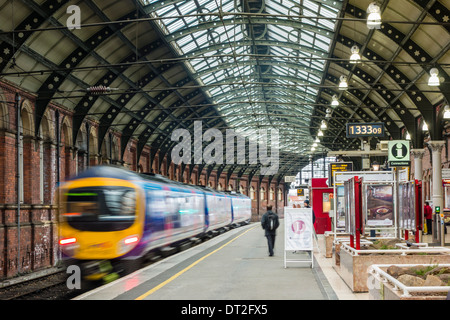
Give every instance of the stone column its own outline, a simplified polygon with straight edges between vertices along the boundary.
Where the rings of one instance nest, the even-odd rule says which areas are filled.
[[[422,166],[422,159],[425,151],[423,150],[425,149],[412,149],[411,152],[414,158],[414,178],[420,181],[421,181],[423,177]]]
[[[441,162],[441,152],[445,144],[445,141],[429,141],[428,143],[432,150],[432,168],[433,194],[432,192],[433,207],[439,206],[442,211],[444,206],[443,199],[442,175]]]

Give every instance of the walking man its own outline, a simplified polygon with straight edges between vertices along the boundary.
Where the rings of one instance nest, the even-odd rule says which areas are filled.
[[[262,216],[261,223],[262,227],[265,231],[265,235],[267,239],[268,242],[269,256],[273,256],[274,252],[273,251],[275,243],[276,230],[279,226],[279,220],[278,215],[273,212],[272,211],[272,206],[268,204],[267,208],[267,212]]]

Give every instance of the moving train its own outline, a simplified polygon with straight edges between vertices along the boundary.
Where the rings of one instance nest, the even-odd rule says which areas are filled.
[[[156,250],[180,243],[193,238],[202,238],[225,227],[236,226],[248,223],[251,217],[251,199],[244,195],[221,192],[207,188],[185,184],[170,180],[162,176],[150,174],[140,174],[121,168],[110,166],[95,166],[66,181],[59,189],[61,207],[60,216],[59,242],[63,256],[63,260],[66,265],[74,264],[79,265],[84,280],[99,280],[110,274],[128,273],[136,269],[145,257]]]

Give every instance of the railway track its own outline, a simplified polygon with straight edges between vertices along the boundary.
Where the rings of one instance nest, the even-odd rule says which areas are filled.
[[[66,285],[66,275],[64,271],[60,271],[55,273],[9,286],[0,289],[0,300],[36,300],[34,299],[43,300],[64,300],[68,298],[72,290],[69,290]]]

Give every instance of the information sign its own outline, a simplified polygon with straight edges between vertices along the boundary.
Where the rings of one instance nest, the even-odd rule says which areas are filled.
[[[348,138],[371,137],[384,137],[384,123],[380,122],[378,123],[347,123],[346,128],[346,137]]]
[[[291,183],[296,181],[296,176],[285,176],[285,182],[287,183]]]
[[[345,172],[352,171],[353,169],[353,163],[351,162],[334,162],[329,164],[329,173],[328,186],[331,187],[334,185],[334,173],[337,172]]]
[[[403,167],[410,166],[410,141],[406,140],[392,140],[388,142],[388,158],[389,166],[399,166]]]

